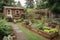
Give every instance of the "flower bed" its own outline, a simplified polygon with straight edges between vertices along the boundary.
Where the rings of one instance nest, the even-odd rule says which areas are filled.
[[[25,27],[34,32],[50,40],[55,38],[56,36],[57,38],[58,33],[56,32],[51,34],[47,32],[45,32],[42,30],[36,28],[32,28],[31,26],[24,24]]]

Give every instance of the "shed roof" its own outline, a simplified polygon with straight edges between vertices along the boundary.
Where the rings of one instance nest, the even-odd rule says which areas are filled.
[[[24,8],[16,7],[8,6],[4,6],[4,8],[16,9],[22,9]]]

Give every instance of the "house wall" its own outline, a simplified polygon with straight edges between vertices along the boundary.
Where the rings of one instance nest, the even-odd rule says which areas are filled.
[[[3,11],[3,16],[6,16],[6,8],[4,8]]]
[[[20,13],[23,14],[24,12],[23,8],[22,10],[21,8]]]
[[[19,14],[25,13],[24,12],[24,10],[22,9],[10,9],[13,11],[11,12],[13,16],[16,12],[16,10],[19,10]],[[3,16],[6,16],[7,14],[7,10],[10,8],[4,8],[3,11]]]

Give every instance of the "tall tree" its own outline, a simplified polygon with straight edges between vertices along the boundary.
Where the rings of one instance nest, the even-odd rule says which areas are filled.
[[[47,0],[36,0],[36,7],[37,9],[41,9],[44,8],[42,9],[47,8],[47,2],[48,4]]]
[[[60,12],[60,0],[48,0],[48,6],[50,10],[51,8],[51,10],[56,12]]]
[[[18,7],[22,7],[21,3],[20,2],[19,0],[16,6]]]
[[[36,4],[38,9],[42,9],[41,8],[43,9],[48,8],[54,11],[60,11],[60,7],[59,3],[60,5],[60,0],[36,0]]]
[[[3,6],[14,6],[11,4],[15,1],[13,0],[0,0],[0,12],[4,11],[3,10]]]
[[[26,8],[34,8],[34,0],[26,0]]]
[[[14,2],[14,0],[7,0],[7,3],[5,3],[9,6],[13,6],[12,2],[13,4]]]

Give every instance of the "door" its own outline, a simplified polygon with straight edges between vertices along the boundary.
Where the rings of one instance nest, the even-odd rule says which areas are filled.
[[[7,17],[11,17],[12,19],[12,11],[13,10],[9,9],[7,11]]]

